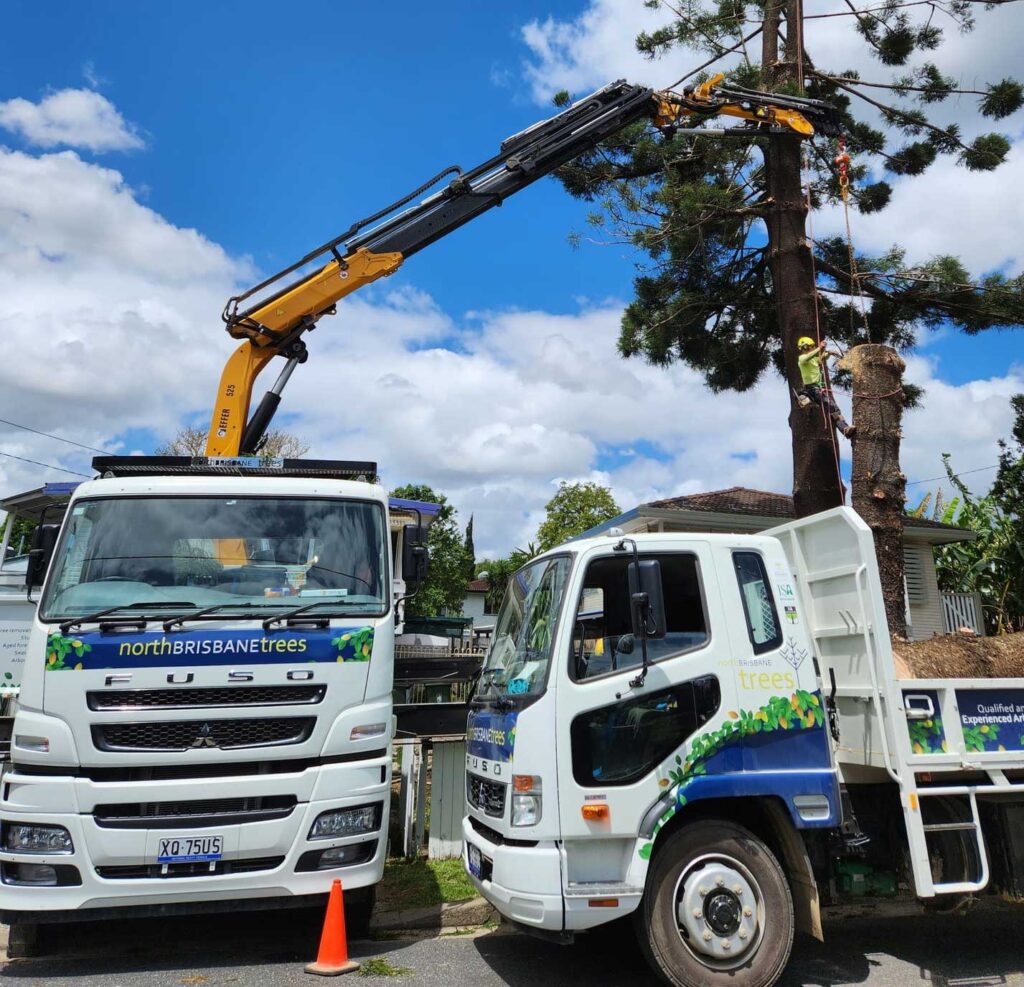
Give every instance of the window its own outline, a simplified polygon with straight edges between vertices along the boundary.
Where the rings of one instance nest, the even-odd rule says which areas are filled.
[[[755,654],[760,654],[781,646],[782,638],[780,623],[769,585],[763,560],[759,554],[754,552],[734,552],[733,557],[750,640]]]
[[[496,624],[492,643],[483,666],[476,693],[476,699],[487,700],[511,696],[538,696],[546,687],[548,667],[564,592],[571,564],[567,556],[557,556],[532,563],[519,570],[509,583]]]
[[[628,570],[632,555],[622,554],[594,559],[588,566],[575,618],[570,669],[574,679],[582,680],[639,667],[642,663],[642,645],[632,634]],[[666,615],[667,634],[665,638],[647,641],[649,662],[654,662],[706,645],[709,636],[702,596],[697,558],[691,552],[654,555],[641,555],[641,559],[656,559],[660,564]]]
[[[571,726],[573,777],[580,786],[617,786],[630,784],[643,778],[677,749],[718,710],[721,697],[718,679],[713,676],[704,676],[671,688],[593,710],[576,717]]]
[[[40,610],[43,619],[62,619],[109,607],[153,603],[165,609],[245,604],[251,608],[294,606],[330,600],[347,610],[374,613],[386,611],[389,604],[383,512],[380,505],[367,502],[301,498],[145,496],[135,498],[84,500],[72,507],[53,566],[53,574]]]
[[[927,603],[927,595],[925,573],[920,552],[914,547],[904,547],[903,551],[904,559],[904,571],[907,599],[910,604],[919,605]]]

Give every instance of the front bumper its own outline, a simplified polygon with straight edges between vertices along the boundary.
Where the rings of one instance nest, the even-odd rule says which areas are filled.
[[[283,898],[326,894],[334,878],[341,878],[347,890],[371,886],[382,877],[386,851],[390,786],[390,757],[383,756],[349,763],[319,765],[291,773],[233,777],[194,778],[180,781],[95,782],[86,778],[21,775],[14,769],[3,776],[4,797],[0,804],[0,820],[57,825],[68,828],[74,845],[72,854],[17,854],[0,849],[0,870],[13,863],[73,866],[81,883],[71,886],[23,886],[0,882],[0,911],[16,918],[15,913],[50,913],[179,905],[196,902]],[[158,829],[123,828],[99,825],[93,815],[96,805],[187,802],[293,795],[298,801],[285,817],[258,821],[240,820],[194,828],[186,826]],[[155,862],[155,842],[161,837],[181,837],[224,836],[223,873],[202,872],[202,867],[156,877],[143,870]],[[326,810],[381,802],[379,830],[343,838],[307,840],[314,819]],[[325,870],[297,871],[304,853],[350,844],[361,846],[360,862]]]
[[[503,916],[527,926],[553,932],[561,932],[565,929],[561,883],[560,854],[555,842],[540,842],[533,846],[513,846],[495,842],[476,830],[467,815],[463,820],[463,864],[471,880],[483,897],[493,905]],[[471,844],[479,848],[485,861],[482,879],[470,873],[467,848]]]

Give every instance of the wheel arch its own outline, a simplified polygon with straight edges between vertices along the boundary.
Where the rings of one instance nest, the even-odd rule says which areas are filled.
[[[777,797],[738,797],[698,799],[681,808],[654,836],[652,859],[667,842],[669,836],[695,822],[716,819],[728,820],[745,827],[766,844],[779,861],[788,881],[793,902],[795,924],[798,931],[811,935],[820,941],[824,941],[818,888],[808,850],[800,830],[795,827],[784,801]]]

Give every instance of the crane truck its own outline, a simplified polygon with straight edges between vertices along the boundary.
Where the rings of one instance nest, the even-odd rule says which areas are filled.
[[[894,662],[871,531],[852,509],[838,508],[754,535],[597,531],[537,557],[512,577],[468,716],[464,862],[477,888],[504,916],[524,928],[562,941],[630,915],[642,949],[657,974],[675,987],[771,987],[786,967],[795,928],[820,938],[826,907],[914,895],[932,908],[954,907],[981,891],[1024,900],[1024,679],[911,679]]]
[[[62,525],[40,525],[32,546],[28,585],[42,587],[30,633],[10,761],[0,792],[0,917],[12,926],[11,951],[28,950],[39,924],[77,918],[219,910],[312,900],[342,876],[349,903],[363,902],[365,919],[386,858],[391,773],[393,645],[399,594],[422,575],[423,525],[411,522],[391,540],[387,498],[376,483],[374,463],[261,459],[261,443],[290,376],[309,357],[304,336],[349,293],[397,270],[403,261],[634,121],[650,119],[667,131],[720,114],[738,117],[747,135],[798,139],[834,126],[834,112],[823,102],[722,86],[720,77],[679,94],[616,82],[501,143],[499,152],[468,172],[448,168],[445,187],[410,206],[433,182],[333,239],[227,303],[223,322],[238,345],[223,368],[203,457],[97,457],[97,477],[74,489]],[[274,384],[250,415],[255,378],[278,356],[285,362]]]

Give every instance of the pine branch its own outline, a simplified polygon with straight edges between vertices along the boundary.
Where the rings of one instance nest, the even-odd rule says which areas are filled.
[[[932,89],[925,87],[871,82],[855,78],[828,75],[811,69],[809,73],[819,78],[839,84],[845,84],[860,85],[875,88],[881,88],[898,92],[926,92],[938,95],[975,95],[986,96],[989,92],[970,89]]]
[[[973,153],[974,149],[960,140],[949,132],[915,115],[903,111],[873,99],[849,85],[836,81],[837,86],[875,107],[881,111],[907,121],[916,126],[921,126],[939,135],[946,141],[960,148],[967,154]]]

